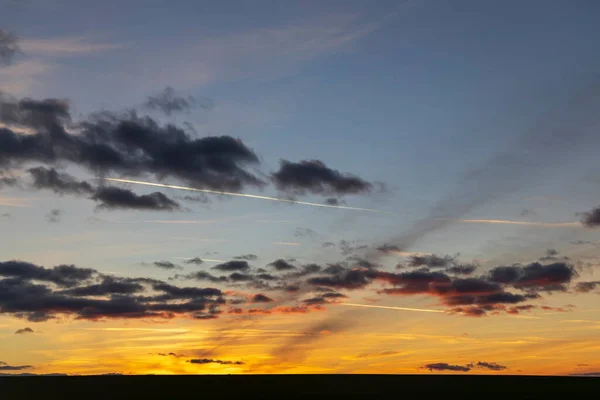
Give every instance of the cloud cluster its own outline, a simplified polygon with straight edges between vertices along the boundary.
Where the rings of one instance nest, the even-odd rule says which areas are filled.
[[[49,190],[61,194],[85,196],[98,202],[100,209],[130,209],[167,211],[180,210],[181,206],[174,200],[159,192],[139,195],[127,189],[101,185],[96,186],[86,181],[82,181],[54,168],[55,165],[74,166],[96,175],[114,174],[131,177],[151,177],[157,180],[175,179],[195,188],[217,191],[237,192],[247,187],[262,188],[267,184],[254,170],[260,163],[257,154],[240,140],[227,136],[214,136],[196,137],[195,133],[170,124],[162,125],[151,117],[139,115],[136,111],[95,113],[80,121],[72,121],[70,102],[62,99],[17,99],[0,94],[0,121],[4,126],[0,131],[0,175],[2,185],[15,185],[18,181],[8,174],[25,166],[32,180],[31,188]],[[357,177],[341,173],[326,166],[323,162],[315,160],[294,163],[283,160],[280,170],[272,174],[271,181],[280,190],[297,194],[313,193],[327,195],[336,195],[366,193],[371,190],[371,184]],[[177,97],[169,87],[160,96],[150,97],[145,108],[160,109],[168,114],[191,107],[191,100]],[[22,134],[20,130],[29,130],[31,134]]]
[[[242,365],[245,363],[241,361],[236,361],[212,359],[203,358],[201,359],[192,359],[188,360],[189,363],[196,364],[211,364],[231,365]]]
[[[34,322],[44,321],[61,316],[69,316],[77,319],[94,320],[109,318],[171,318],[178,315],[184,315],[197,319],[216,318],[220,312],[219,306],[227,302],[221,290],[213,288],[179,287],[154,279],[144,278],[120,278],[104,275],[95,270],[68,265],[61,265],[51,268],[46,268],[22,261],[0,262],[0,305],[0,313],[16,316]]]
[[[500,371],[505,369],[508,367],[495,363],[483,362],[479,361],[481,362],[466,364],[468,365],[461,365],[449,364],[444,362],[427,364],[422,367],[431,371],[445,371],[464,372],[468,372],[475,368],[484,369],[496,371]]]

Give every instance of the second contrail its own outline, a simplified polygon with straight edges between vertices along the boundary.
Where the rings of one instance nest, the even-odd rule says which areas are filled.
[[[337,305],[342,305],[355,307],[374,308],[385,309],[405,311],[421,312],[438,313],[445,313],[445,311],[441,310],[426,309],[412,308],[401,307],[387,306],[367,305],[363,304],[347,303],[340,303]]]
[[[142,181],[114,178],[103,178],[103,179],[116,182],[137,184],[151,186],[200,192],[238,197],[242,197],[281,202],[329,208],[345,209],[349,210],[373,212],[379,213],[394,214],[394,213],[373,209],[354,207],[324,204],[300,201],[285,199],[274,197],[255,195],[241,193],[217,191],[206,189],[199,189],[190,187],[162,184]]]

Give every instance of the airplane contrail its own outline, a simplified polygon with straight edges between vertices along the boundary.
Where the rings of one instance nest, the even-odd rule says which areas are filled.
[[[451,221],[461,223],[471,223],[494,224],[521,225],[526,226],[553,227],[577,227],[582,226],[580,222],[551,223],[543,222],[534,222],[520,221],[508,220],[486,219],[453,219],[433,218],[438,220]]]
[[[102,178],[102,179],[116,182],[137,184],[151,186],[168,188],[192,191],[215,194],[231,196],[251,198],[265,200],[283,202],[295,204],[315,206],[319,207],[343,209],[359,211],[363,211],[389,214],[396,215],[395,213],[380,210],[364,208],[345,206],[324,204],[285,199],[274,197],[255,195],[240,193],[228,192],[205,189],[199,189],[190,187],[162,184],[142,181],[114,178]]]
[[[445,313],[445,311],[441,310],[426,309],[412,308],[385,306],[370,305],[350,303],[338,303],[338,305],[343,305],[356,307],[373,308],[388,309],[392,310],[409,311],[420,312],[441,313]]]

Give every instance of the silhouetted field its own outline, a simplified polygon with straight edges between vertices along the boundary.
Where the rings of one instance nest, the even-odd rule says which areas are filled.
[[[600,378],[586,377],[532,377],[510,376],[386,375],[250,375],[161,376],[145,375],[134,376],[4,377],[0,378],[0,398],[5,399],[27,399],[32,398],[55,399],[76,398],[80,399],[95,398],[113,399],[118,398],[140,399],[157,398],[167,399],[236,397],[245,398],[274,398],[278,399],[316,397],[324,394],[328,399],[353,395],[365,396],[382,395],[397,399],[412,399],[424,395],[435,395],[447,398],[476,398],[498,394],[511,394],[511,399],[533,399],[545,395],[592,395],[600,391]]]

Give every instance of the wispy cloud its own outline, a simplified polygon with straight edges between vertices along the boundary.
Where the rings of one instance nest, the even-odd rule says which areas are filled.
[[[301,244],[297,242],[272,242],[270,243],[278,245],[295,246],[300,246]]]
[[[15,95],[23,95],[30,94],[38,83],[38,79],[49,74],[54,69],[52,65],[41,60],[31,59],[0,68],[0,90]]]
[[[25,198],[9,197],[4,197],[0,196],[0,206],[13,207],[32,207],[32,205],[26,202],[29,200]]]
[[[35,39],[24,39],[19,41],[19,46],[24,53],[34,55],[50,55],[54,56],[61,55],[65,55],[84,54],[124,48],[127,45],[119,43],[96,43],[90,42],[88,38],[82,37],[63,37],[61,38]]]

